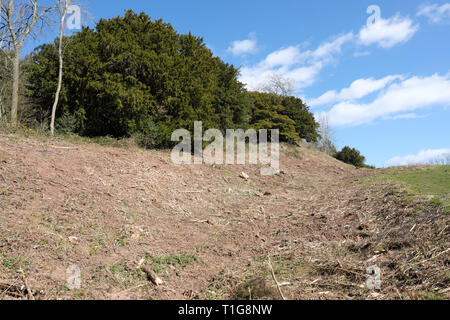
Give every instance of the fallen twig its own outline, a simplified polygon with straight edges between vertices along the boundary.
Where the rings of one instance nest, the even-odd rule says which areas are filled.
[[[129,288],[118,293],[117,296],[119,296],[125,293],[138,289],[145,286],[145,284],[140,284],[140,285],[133,287]]]
[[[445,289],[444,289],[440,291],[438,291],[442,294],[449,292],[450,292],[450,287]]]
[[[141,259],[138,264],[137,269],[141,269],[147,276],[148,278],[154,285],[159,286],[163,284],[164,282],[150,269],[144,266],[145,260],[143,259]]]
[[[159,286],[163,284],[164,282],[150,269],[144,266],[141,266],[140,269],[146,274],[148,278],[154,285]]]
[[[444,251],[438,254],[437,255],[425,260],[421,261],[420,264],[422,264],[431,260],[435,259],[444,254],[448,252],[449,250],[450,252],[450,248],[449,248]]]
[[[31,288],[30,288],[25,274],[23,270],[24,269],[20,269],[21,275],[22,273],[22,278],[27,291],[29,301],[30,300],[35,300],[34,296],[33,295]]]
[[[270,256],[268,256],[268,264],[271,270],[272,277],[277,286],[278,290],[280,295],[283,300],[286,300],[281,289],[281,284],[277,281],[272,264],[270,258]]]
[[[23,297],[25,288],[17,286],[17,285],[10,284],[4,283],[0,283],[0,290],[2,291],[0,294],[0,296],[5,295],[5,294],[11,296],[18,298]]]
[[[54,146],[50,146],[51,148],[58,149],[71,149],[78,150],[78,148],[76,147],[70,147]]]

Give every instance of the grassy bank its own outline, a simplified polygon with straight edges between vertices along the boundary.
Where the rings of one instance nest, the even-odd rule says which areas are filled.
[[[446,207],[448,212],[450,209],[450,166],[448,165],[440,166],[416,167],[412,169],[402,168],[391,168],[388,172],[381,175],[378,178],[382,180],[392,180],[402,182],[405,190],[409,193],[418,195],[429,196],[432,204],[442,207]]]

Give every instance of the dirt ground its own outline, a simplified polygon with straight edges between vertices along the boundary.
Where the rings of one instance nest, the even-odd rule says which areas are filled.
[[[397,184],[372,179],[384,170],[354,169],[309,147],[283,147],[280,174],[273,176],[261,176],[259,166],[212,166],[208,165],[176,166],[172,164],[169,152],[142,150],[134,147],[122,148],[14,135],[0,134],[0,299],[196,299],[282,299],[373,299],[448,299],[450,294],[449,259],[449,218],[443,209],[429,206],[425,200],[411,200],[400,191]],[[366,284],[370,265],[381,269],[381,288],[370,290]],[[71,288],[67,281],[71,276],[70,265],[81,270],[81,289]],[[154,271],[164,283],[156,287],[138,266],[139,262]],[[250,177],[247,181],[239,176],[243,171]]]

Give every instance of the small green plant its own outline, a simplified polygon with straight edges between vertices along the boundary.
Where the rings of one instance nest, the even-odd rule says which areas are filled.
[[[109,269],[111,273],[111,274],[115,275],[126,271],[126,268],[123,264],[119,263],[110,267]]]
[[[208,245],[199,245],[195,247],[196,252],[199,253],[212,249],[212,247]]]
[[[124,236],[120,236],[115,239],[115,243],[116,245],[125,246],[125,240]]]
[[[443,204],[441,200],[437,197],[433,197],[429,202],[429,204],[433,206],[438,208],[443,206]]]
[[[183,268],[192,263],[198,260],[198,258],[195,254],[191,254],[183,252],[179,254],[172,254],[167,256],[161,257],[154,257],[147,253],[146,256],[146,260],[152,264],[152,268],[154,272],[159,273],[164,270],[166,266],[180,266]]]
[[[237,300],[255,300],[265,298],[274,298],[275,294],[274,290],[269,286],[267,284],[265,278],[261,277],[257,277],[246,281],[235,287],[233,294],[233,298]]]
[[[142,148],[149,149],[156,149],[161,147],[162,145],[162,139],[160,131],[158,127],[152,120],[148,120],[147,123],[146,127],[143,132],[135,134],[135,140],[137,145]]]
[[[2,260],[2,265],[8,268],[10,268],[14,266],[18,261],[19,263],[19,259],[15,258],[11,259],[6,259]]]
[[[67,292],[72,290],[67,286],[65,285],[63,286],[61,286],[61,290],[63,291],[67,291]]]
[[[435,301],[440,300],[445,300],[445,297],[440,294],[441,293],[433,292],[420,292],[419,294],[422,299],[427,300],[431,300]]]
[[[141,271],[134,268],[130,268],[127,264],[123,262],[119,262],[109,267],[109,272],[113,277],[113,281],[117,282],[121,287],[126,288],[136,285],[137,282],[145,280],[145,275]],[[104,268],[104,266],[100,266],[96,271],[102,271]]]
[[[77,127],[77,121],[75,117],[68,112],[64,112],[62,116],[55,120],[55,127],[56,131],[60,134],[65,134],[74,133]]]

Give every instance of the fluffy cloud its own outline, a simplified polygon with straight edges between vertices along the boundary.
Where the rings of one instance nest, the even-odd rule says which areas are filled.
[[[388,19],[379,18],[375,23],[364,26],[359,33],[359,42],[364,45],[378,44],[381,48],[390,48],[398,44],[406,42],[412,38],[419,28],[419,26],[414,24],[409,18],[403,18],[397,15]]]
[[[314,51],[307,51],[305,55],[310,55],[314,59],[322,59],[328,61],[333,58],[333,55],[341,52],[341,49],[344,44],[353,40],[354,36],[352,32],[339,36],[332,41],[323,43]]]
[[[428,163],[432,161],[446,160],[450,158],[450,149],[432,149],[430,150],[421,150],[418,154],[414,155],[400,156],[395,157],[387,161],[386,164],[391,166],[398,165],[406,165],[419,164]]]
[[[425,118],[429,115],[418,115],[415,113],[403,113],[405,114],[400,114],[391,116],[391,115],[383,117],[383,120],[390,120],[407,119],[418,119]]]
[[[436,106],[441,106],[446,107],[450,106],[450,74],[443,76],[436,74],[429,77],[412,77],[398,81],[395,81],[386,89],[373,101],[369,103],[360,103],[344,101],[339,103],[334,106],[327,112],[331,125],[340,126],[357,125],[369,123],[379,118],[387,117]],[[315,116],[321,117],[320,113]]]
[[[237,41],[233,41],[227,51],[236,56],[237,56],[256,53],[257,49],[257,41],[254,37],[254,36],[253,32],[250,36],[251,38],[249,39]]]
[[[409,18],[404,18],[397,15],[388,19],[379,18],[375,23],[364,26],[356,36],[351,32],[336,37],[330,41],[324,42],[314,50],[302,51],[299,46],[292,46],[280,49],[269,54],[261,61],[252,66],[245,66],[241,68],[240,80],[246,85],[248,90],[259,90],[275,74],[291,80],[296,91],[311,85],[316,81],[319,74],[325,67],[334,61],[346,43],[358,43],[364,45],[378,44],[381,48],[390,48],[400,43],[408,41],[418,30],[419,26],[414,24]],[[354,84],[353,88],[347,89],[354,92],[330,92],[320,100],[312,102],[318,105],[334,101],[360,98],[360,95],[366,95],[374,91],[379,90],[377,86],[384,87],[383,81],[390,81],[390,79],[382,79],[378,80],[366,79]],[[228,51],[236,55],[239,55],[255,51],[257,45],[255,40],[234,41]],[[355,56],[368,55],[369,51],[355,52]],[[349,99],[345,96],[349,94]]]
[[[419,10],[417,14],[417,16],[424,16],[428,18],[430,22],[435,23],[439,23],[445,21],[445,19],[450,19],[450,3],[447,3],[440,6],[438,4],[434,4],[422,6]]]
[[[313,107],[324,105],[337,102],[353,100],[362,98],[370,94],[378,91],[384,88],[395,80],[403,78],[398,75],[392,75],[381,79],[376,80],[372,78],[366,79],[359,79],[355,81],[347,88],[342,89],[340,92],[333,90],[327,92],[318,98],[312,99],[308,104]]]
[[[320,71],[334,60],[335,55],[339,54],[344,44],[353,40],[353,33],[349,33],[337,37],[331,41],[323,43],[314,50],[301,51],[298,46],[292,46],[278,50],[267,55],[265,59],[253,66],[248,66],[241,68],[241,74],[240,81],[246,84],[247,88],[251,90],[258,90],[264,85],[273,74],[278,74],[292,81],[296,90],[306,87],[314,83]]]
[[[353,56],[356,57],[361,57],[370,55],[372,53],[369,51],[358,51],[354,53]]]

